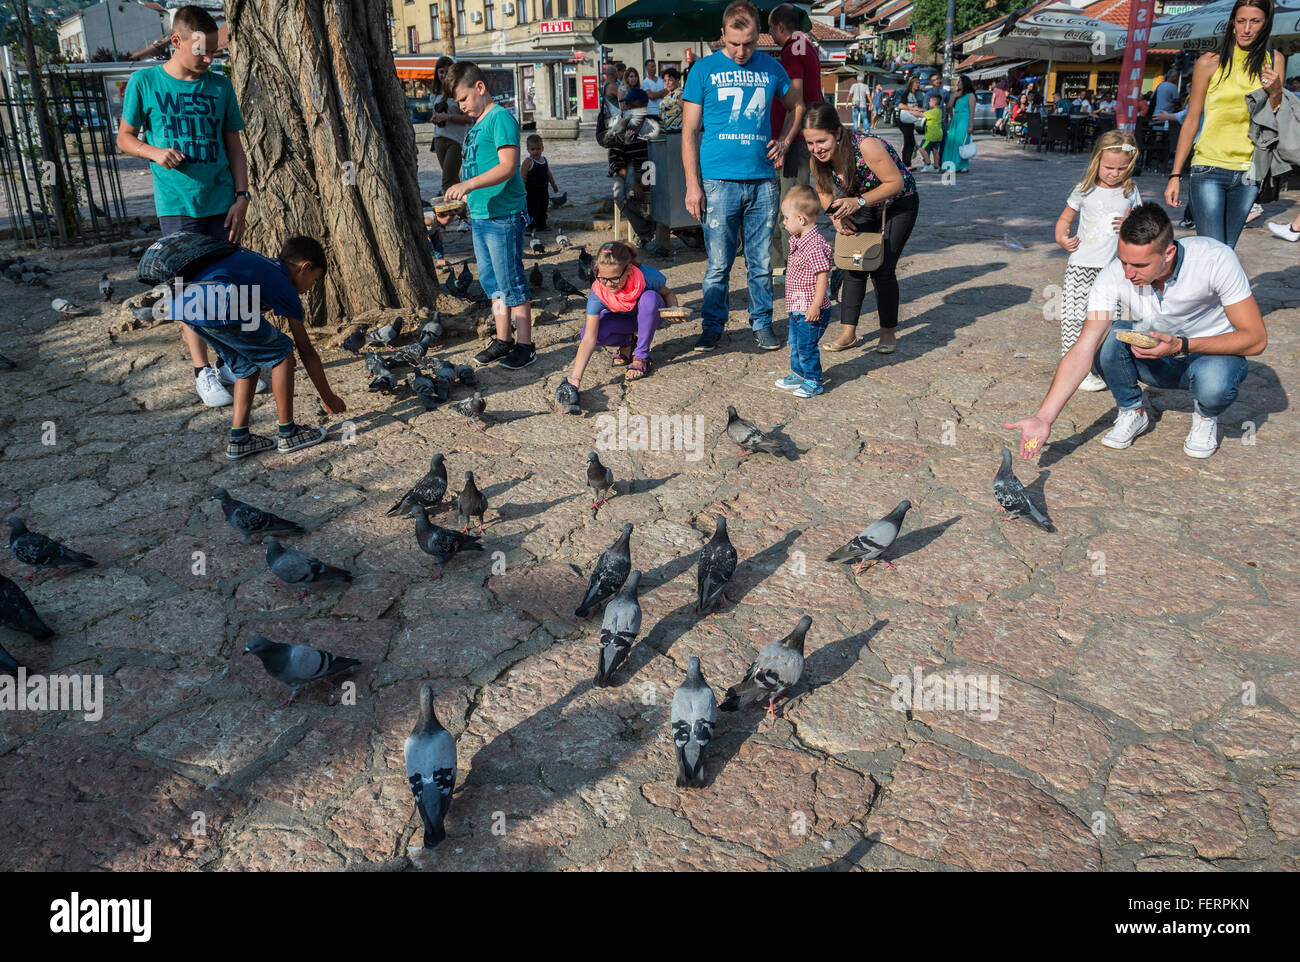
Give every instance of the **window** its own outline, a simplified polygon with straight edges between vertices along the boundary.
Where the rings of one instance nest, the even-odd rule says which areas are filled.
[[[575,0],[575,16],[581,18],[586,16],[585,9],[585,0]]]
[[[417,29],[414,25],[408,28],[408,53],[414,54],[419,53],[419,46]]]
[[[495,18],[495,9],[492,0],[484,0],[484,27],[485,31],[496,29]]]
[[[558,14],[561,19],[568,16],[568,0],[558,0]]]
[[[440,22],[439,9],[437,4],[431,4],[429,8],[431,21],[431,38],[437,40],[441,40],[441,26]]]
[[[517,24],[522,25],[528,23],[529,19],[528,14],[528,4],[529,0],[515,0],[517,7]]]
[[[554,15],[553,10],[553,0],[540,0],[542,9],[538,19],[545,20],[552,19]]]
[[[613,0],[597,0],[598,18],[606,18],[610,16],[615,12]]]
[[[457,35],[464,35],[466,32],[466,25],[465,0],[456,0],[456,31]]]

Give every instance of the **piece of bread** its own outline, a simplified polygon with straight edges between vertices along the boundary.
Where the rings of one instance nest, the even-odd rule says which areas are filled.
[[[1156,339],[1144,333],[1135,331],[1117,331],[1116,338],[1125,343],[1146,349],[1152,348],[1161,343]]]
[[[659,312],[661,319],[685,319],[689,314],[688,308],[678,306],[676,307],[667,307],[661,308]]]

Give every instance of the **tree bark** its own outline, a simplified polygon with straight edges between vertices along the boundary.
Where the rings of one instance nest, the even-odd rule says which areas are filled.
[[[244,138],[251,192],[246,245],[273,254],[290,235],[311,235],[324,245],[328,261],[327,275],[305,304],[309,322],[318,325],[382,306],[410,309],[434,304],[438,288],[425,230],[417,176],[417,154],[406,98],[394,67],[384,0],[227,0],[234,87],[245,123]]]

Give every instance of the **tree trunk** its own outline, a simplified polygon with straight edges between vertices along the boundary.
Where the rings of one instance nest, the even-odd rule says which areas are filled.
[[[405,95],[394,68],[384,0],[227,0],[234,85],[245,124],[243,136],[252,193],[246,245],[273,254],[289,235],[311,235],[324,245],[328,261],[328,272],[305,306],[310,324],[321,324],[382,306],[408,309],[433,305],[438,287],[426,235],[418,183],[416,147]]]

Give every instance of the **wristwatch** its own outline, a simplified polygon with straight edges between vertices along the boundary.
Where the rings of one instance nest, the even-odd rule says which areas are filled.
[[[1174,357],[1183,358],[1189,356],[1189,339],[1184,336],[1180,336],[1180,349],[1175,353]]]
[[[249,190],[240,190],[235,192],[235,197],[242,197],[251,201],[251,196]]]
[[[861,195],[857,197],[859,209],[866,206],[865,196]]]

